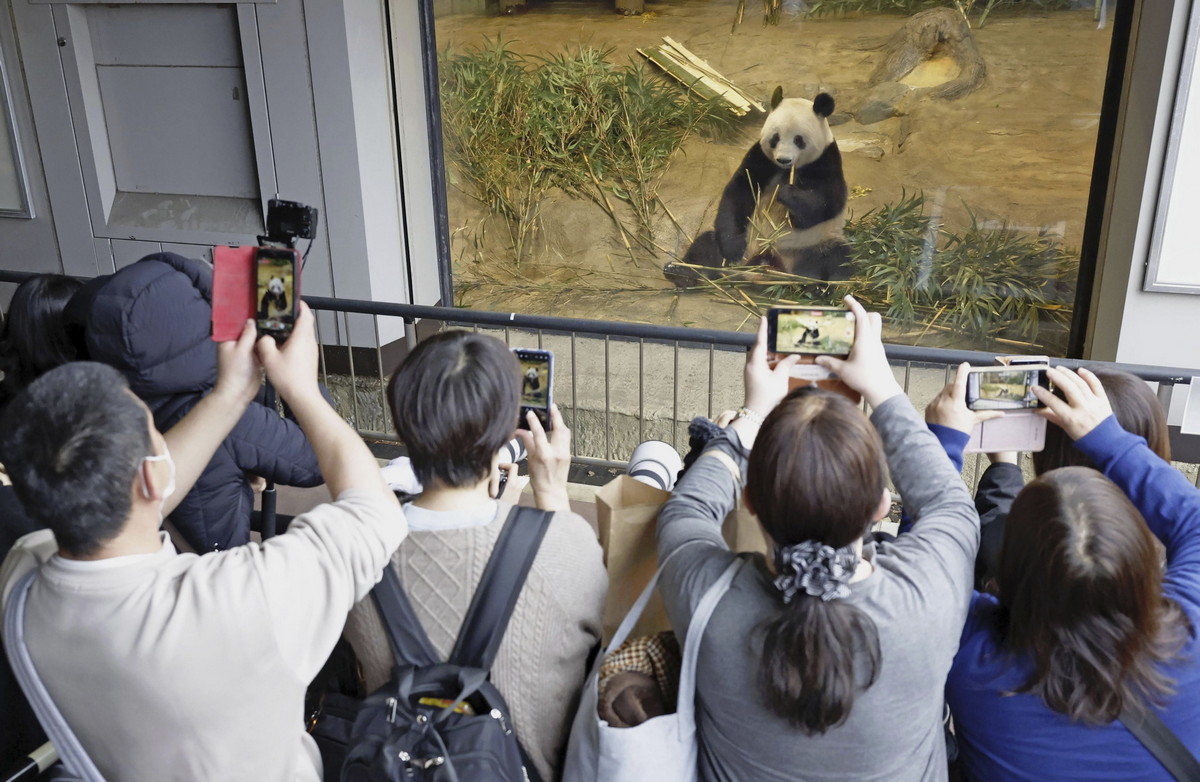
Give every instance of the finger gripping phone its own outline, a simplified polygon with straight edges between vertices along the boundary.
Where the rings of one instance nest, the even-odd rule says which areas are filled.
[[[299,292],[298,255],[293,248],[258,247],[255,254],[255,288],[256,324],[260,333],[272,335],[281,340],[290,335],[298,314]]]
[[[1044,404],[1034,395],[1032,388],[1035,384],[1049,389],[1045,366],[1028,368],[1006,367],[992,367],[972,368],[968,371],[965,399],[967,407],[972,410],[1018,410],[1042,408]]]
[[[552,395],[553,373],[553,354],[548,350],[513,349],[520,366],[521,382],[520,409],[518,427],[528,431],[527,412],[532,410],[547,433],[551,428],[550,407],[553,401]]]
[[[768,348],[770,352],[780,354],[823,355],[844,357],[849,355],[854,343],[855,329],[854,314],[848,310],[828,307],[787,307],[769,309],[767,314]]]

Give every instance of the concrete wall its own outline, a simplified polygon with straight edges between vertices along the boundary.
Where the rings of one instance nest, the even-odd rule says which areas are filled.
[[[276,195],[319,207],[322,225],[304,266],[305,293],[402,302],[412,300],[400,170],[429,174],[427,146],[412,160],[400,159],[385,0],[284,0],[221,5],[203,1],[165,4],[0,1],[0,43],[8,70],[36,215],[32,220],[0,216],[0,267],[92,275],[106,273],[159,249],[205,257],[213,244],[252,244],[262,225],[267,200]],[[355,344],[374,344],[372,325],[351,323]],[[345,325],[327,322],[326,337],[336,333],[345,341]],[[399,338],[402,324],[379,336],[385,342]],[[128,89],[115,90],[104,82],[115,77]]]
[[[1133,52],[1127,76],[1128,100],[1122,124],[1122,136],[1110,194],[1109,224],[1091,315],[1089,358],[1142,364],[1200,369],[1200,296],[1177,293],[1143,291],[1167,147],[1187,29],[1189,3],[1142,2],[1135,36],[1141,43]],[[1200,182],[1175,183],[1169,219],[1191,223],[1200,211]],[[1191,74],[1192,107],[1200,107],[1200,68]]]

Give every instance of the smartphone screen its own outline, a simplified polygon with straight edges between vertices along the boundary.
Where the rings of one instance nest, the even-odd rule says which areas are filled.
[[[773,308],[768,311],[768,338],[769,350],[774,353],[843,356],[849,355],[853,346],[855,326],[853,313],[843,309],[811,308]]]
[[[549,431],[551,427],[550,406],[552,402],[553,358],[552,353],[544,350],[513,349],[520,365],[521,379],[521,388],[520,411],[518,427],[529,430],[526,413],[531,410],[535,413],[544,430]]]
[[[1001,368],[971,369],[967,377],[966,402],[968,408],[974,410],[1014,410],[1045,407],[1032,392],[1032,385],[1038,385],[1048,388],[1045,367],[1031,369]]]
[[[255,283],[256,321],[259,332],[285,336],[291,333],[297,315],[298,301],[297,255],[293,249],[259,247],[255,256]]]

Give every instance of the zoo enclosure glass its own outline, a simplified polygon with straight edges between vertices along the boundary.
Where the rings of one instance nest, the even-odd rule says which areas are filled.
[[[776,304],[830,304],[848,291],[887,315],[887,340],[899,343],[1062,355],[1067,349],[1113,30],[1090,0],[894,0],[768,0],[762,6],[718,0],[615,0],[424,0],[433,18],[436,66],[454,304],[473,308],[747,330],[763,309]],[[743,227],[749,241],[744,255],[708,270],[681,266],[696,239],[713,230],[726,186],[744,174],[740,162],[759,137],[776,86],[788,97],[813,99],[823,91],[835,100],[828,123],[837,142],[848,196],[841,233],[846,258],[840,280],[824,283],[779,251],[793,227],[776,202],[785,186],[754,187],[755,211]]]

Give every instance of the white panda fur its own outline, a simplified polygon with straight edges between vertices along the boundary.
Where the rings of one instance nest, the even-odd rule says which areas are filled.
[[[843,238],[848,191],[842,170],[840,153],[827,120],[834,107],[833,97],[821,92],[813,102],[802,98],[782,99],[782,88],[777,88],[771,102],[772,108],[760,130],[758,138],[724,189],[713,231],[699,235],[684,258],[685,263],[717,267],[761,262],[822,281],[845,279],[848,275],[848,249]],[[756,207],[774,202],[769,211],[774,225],[790,223],[793,230],[771,242],[772,247],[746,261],[746,249],[757,240],[752,229]],[[683,266],[663,270],[680,285],[695,282],[696,272]]]

